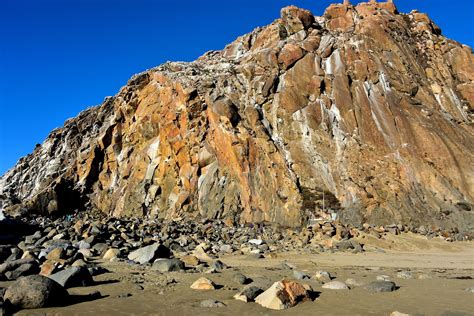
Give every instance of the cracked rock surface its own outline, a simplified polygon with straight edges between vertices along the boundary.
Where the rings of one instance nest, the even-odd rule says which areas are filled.
[[[0,179],[0,196],[6,212],[22,211],[55,214],[85,209],[96,209],[111,216],[164,218],[212,218],[234,223],[272,222],[287,226],[300,226],[318,214],[322,208],[336,211],[342,221],[353,223],[430,225],[448,228],[468,229],[474,222],[472,210],[474,201],[474,131],[473,127],[474,59],[470,48],[442,36],[440,28],[423,13],[399,14],[392,3],[362,3],[358,5],[331,5],[320,18],[308,11],[294,7],[282,8],[280,19],[237,39],[222,50],[208,52],[193,63],[170,62],[136,75],[113,97],[107,97],[100,106],[87,109],[54,131],[30,154],[22,159]]]

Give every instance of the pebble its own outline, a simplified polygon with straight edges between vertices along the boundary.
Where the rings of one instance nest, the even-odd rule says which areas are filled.
[[[331,281],[322,285],[322,288],[326,289],[339,290],[349,290],[349,287],[344,283],[340,281]]]
[[[310,278],[316,280],[321,283],[325,283],[330,282],[332,278],[329,272],[325,271],[318,271]]]
[[[235,282],[242,285],[251,283],[252,281],[252,280],[243,274],[238,272],[239,273],[235,273],[232,278]]]
[[[201,301],[200,306],[206,308],[212,308],[223,307],[227,307],[225,306],[227,305],[222,302],[213,299],[209,299],[207,300]]]
[[[401,271],[396,274],[396,276],[397,278],[402,279],[413,279],[414,277],[412,273],[408,271]]]
[[[246,302],[250,302],[254,301],[256,297],[262,293],[263,293],[263,290],[259,287],[252,285],[247,285],[247,286],[243,288],[240,292],[234,295],[235,300],[240,300]]]
[[[305,280],[310,279],[310,275],[304,272],[295,270],[293,272],[293,277],[298,280]]]
[[[381,281],[390,281],[390,276],[386,275],[378,275],[377,277],[376,275],[376,280]]]
[[[391,292],[395,290],[396,290],[396,285],[394,282],[386,281],[373,281],[363,287],[370,292]]]
[[[352,278],[347,278],[349,279],[346,279],[345,283],[350,287],[360,287],[365,285],[365,283],[358,281]]]

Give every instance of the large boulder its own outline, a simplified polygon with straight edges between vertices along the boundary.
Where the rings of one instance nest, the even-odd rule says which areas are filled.
[[[4,300],[9,302],[16,307],[26,309],[41,308],[63,304],[69,293],[60,285],[56,282],[46,277],[38,275],[33,275],[21,278],[11,285],[9,286],[4,295]]]
[[[277,310],[281,310],[290,308],[296,305],[301,302],[307,301],[311,299],[311,294],[312,290],[310,286],[285,279],[280,281],[276,282],[268,289],[255,298],[255,302],[260,305],[267,308]]]
[[[128,259],[136,262],[142,264],[149,263],[158,258],[169,258],[170,254],[170,250],[165,246],[157,243],[151,245],[140,248],[132,252],[128,255]]]
[[[62,286],[66,288],[74,287],[89,286],[93,284],[93,280],[91,275],[89,271],[86,267],[78,266],[80,267],[72,267],[56,273],[49,276],[49,278],[53,280]]]

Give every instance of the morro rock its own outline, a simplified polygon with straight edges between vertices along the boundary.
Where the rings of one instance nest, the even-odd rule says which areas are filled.
[[[331,5],[322,17],[316,17],[308,11],[294,7],[282,8],[281,18],[237,39],[222,50],[208,52],[192,63],[171,62],[136,75],[113,97],[106,98],[102,105],[87,109],[55,131],[29,155],[23,158],[0,179],[0,197],[7,213],[22,209],[42,213],[61,213],[89,208],[114,216],[148,216],[162,218],[219,218],[236,223],[274,222],[286,226],[297,226],[331,208],[344,222],[385,224],[427,224],[464,229],[473,224],[474,180],[474,144],[473,113],[474,91],[474,58],[470,48],[442,36],[440,28],[423,13],[400,14],[392,3],[362,3],[358,5]]]

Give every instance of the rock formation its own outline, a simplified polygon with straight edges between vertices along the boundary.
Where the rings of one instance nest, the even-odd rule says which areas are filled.
[[[474,223],[471,209],[474,201],[474,139],[473,135],[474,59],[470,48],[442,36],[440,28],[423,13],[400,14],[392,2],[331,5],[320,18],[308,11],[294,7],[283,8],[279,19],[236,40],[221,51],[211,51],[192,63],[171,62],[134,76],[116,96],[106,98],[101,106],[88,109],[55,130],[29,155],[23,158],[0,179],[0,194],[7,212],[22,210],[54,214],[84,209],[97,209],[112,216],[146,216],[162,218],[192,217],[223,218],[229,223],[272,222],[287,226],[299,226],[322,211],[336,210],[341,220],[354,223],[402,224],[428,224],[465,229]]]

